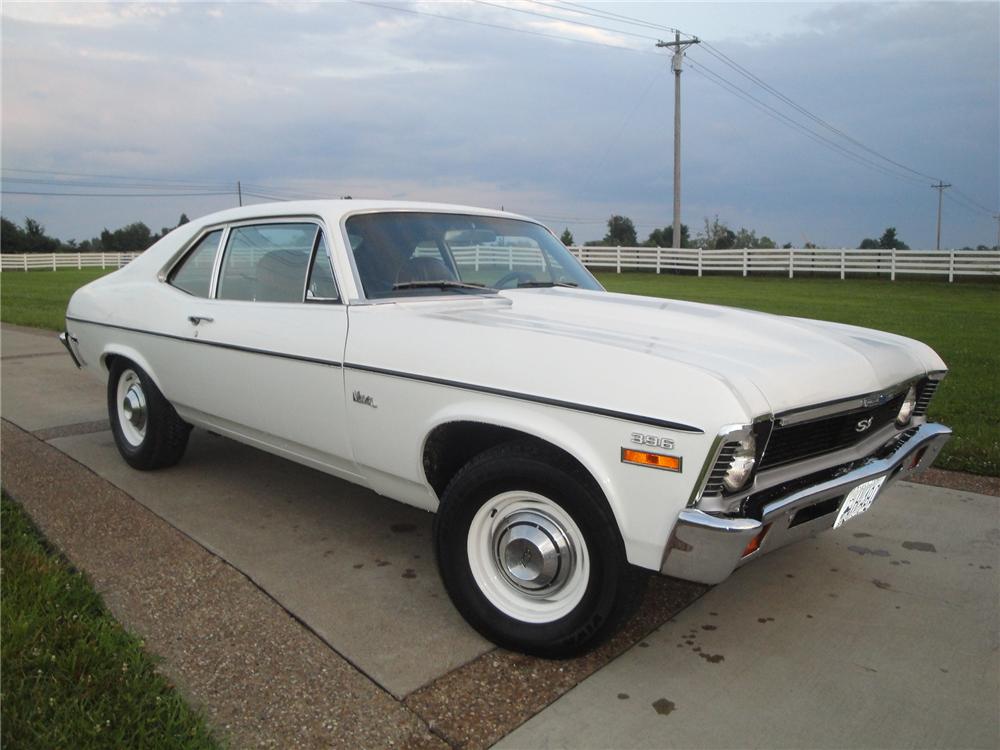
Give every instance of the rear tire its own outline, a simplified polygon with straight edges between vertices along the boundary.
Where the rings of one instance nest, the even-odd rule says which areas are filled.
[[[135,469],[150,470],[172,466],[180,460],[186,448],[191,427],[182,420],[145,371],[127,359],[115,358],[110,366],[107,394],[110,424],[118,450],[127,463]]]
[[[492,448],[477,456],[457,473],[443,494],[433,530],[440,573],[453,604],[478,632],[500,646],[548,658],[565,658],[585,652],[606,639],[637,604],[647,575],[628,563],[617,523],[599,487],[585,471],[561,453],[543,448],[531,441],[518,441]]]

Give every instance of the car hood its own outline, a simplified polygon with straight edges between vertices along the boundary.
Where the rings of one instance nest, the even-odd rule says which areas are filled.
[[[609,350],[627,350],[701,369],[726,382],[746,404],[758,404],[762,394],[772,413],[888,389],[931,371],[946,369],[940,357],[924,344],[901,336],[860,327],[783,316],[714,305],[610,293],[556,289],[504,291],[512,305],[485,308],[460,315],[464,320],[486,326],[519,329],[539,335],[587,341]]]

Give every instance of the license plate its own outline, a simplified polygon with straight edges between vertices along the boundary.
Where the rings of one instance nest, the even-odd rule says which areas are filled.
[[[887,477],[883,476],[857,486],[847,494],[841,506],[833,528],[838,528],[845,522],[867,511],[872,505]]]

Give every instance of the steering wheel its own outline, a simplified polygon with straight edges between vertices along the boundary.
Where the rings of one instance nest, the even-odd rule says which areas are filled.
[[[502,277],[496,282],[492,286],[497,289],[505,288],[510,282],[515,281],[519,283],[523,281],[527,282],[534,280],[534,276],[526,272],[518,271],[511,271]]]

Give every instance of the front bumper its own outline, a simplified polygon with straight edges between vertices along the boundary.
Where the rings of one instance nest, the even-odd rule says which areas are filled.
[[[715,516],[691,507],[680,512],[665,554],[660,573],[683,579],[709,584],[720,583],[738,567],[761,555],[814,533],[832,527],[845,496],[858,485],[885,476],[886,481],[881,490],[893,482],[929,467],[952,434],[950,428],[937,424],[926,424],[919,427],[885,456],[871,460],[840,475],[768,500],[757,518]]]
[[[83,366],[83,362],[78,350],[79,344],[76,336],[72,335],[67,330],[59,334],[59,339],[70,355],[75,365],[78,369]]]

